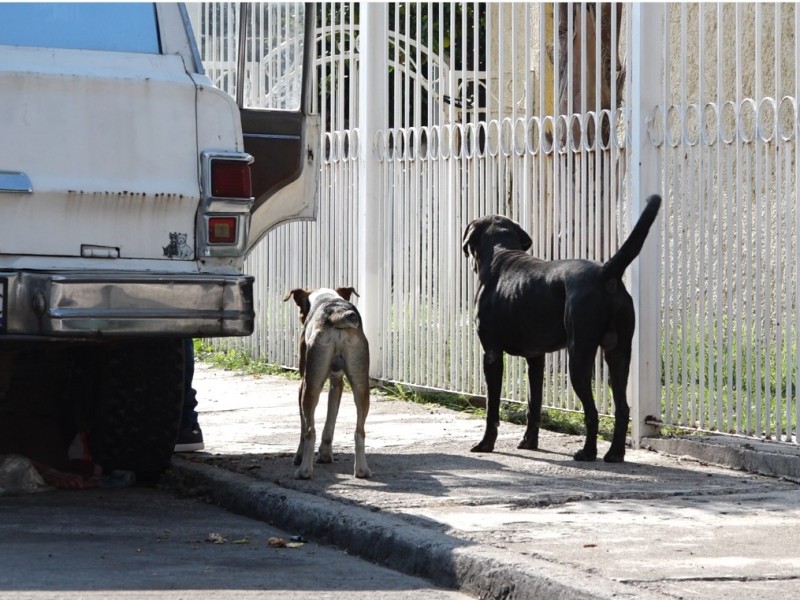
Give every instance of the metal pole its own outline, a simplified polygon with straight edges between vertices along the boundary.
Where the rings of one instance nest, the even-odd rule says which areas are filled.
[[[382,241],[383,231],[383,196],[381,192],[380,175],[381,164],[375,153],[375,133],[387,127],[388,95],[388,48],[387,44],[388,14],[386,3],[365,3],[360,4],[359,77],[358,96],[359,108],[358,223],[358,276],[359,310],[363,320],[365,333],[370,343],[370,377],[378,378],[382,377],[383,329],[381,319],[381,302],[384,297]]]
[[[649,141],[647,133],[647,118],[654,106],[664,102],[664,67],[665,45],[664,32],[665,4],[637,3],[629,5],[632,12],[632,25],[630,111],[631,141],[630,168],[630,204],[629,217],[631,229],[638,218],[646,200],[653,193],[665,194],[658,149]],[[631,268],[632,281],[631,290],[638,322],[633,341],[631,368],[628,389],[631,410],[633,447],[638,448],[643,437],[659,434],[657,427],[647,424],[648,417],[661,421],[661,376],[660,353],[661,328],[660,275],[659,218],[654,225],[641,253]],[[669,198],[663,197],[664,203],[669,203]]]

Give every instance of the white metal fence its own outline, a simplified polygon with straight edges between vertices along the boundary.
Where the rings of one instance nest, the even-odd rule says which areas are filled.
[[[798,212],[797,208],[798,92],[800,14],[794,4],[704,4],[673,6],[663,30],[668,39],[679,39],[683,49],[665,73],[664,97],[654,109],[650,135],[662,155],[664,185],[669,194],[662,232],[663,266],[662,351],[664,386],[663,420],[668,423],[796,442],[799,407],[797,401],[798,331]]]
[[[501,212],[518,220],[534,239],[533,253],[544,258],[581,257],[606,260],[624,238],[646,195],[660,192],[666,201],[647,246],[627,277],[637,305],[638,328],[631,378],[634,439],[648,431],[647,423],[699,428],[797,442],[797,315],[799,250],[797,242],[798,39],[800,15],[793,4],[476,4],[334,3],[319,5],[316,44],[317,107],[322,116],[324,159],[317,222],[285,225],[270,233],[247,261],[247,270],[257,276],[257,331],[251,339],[223,341],[275,363],[296,366],[296,313],[281,297],[292,287],[356,284],[374,356],[372,375],[382,380],[474,394],[482,394],[481,354],[472,322],[473,276],[460,250],[461,232],[472,217]],[[548,358],[544,401],[565,410],[577,407],[566,376],[566,356],[560,352]],[[517,401],[527,397],[523,360],[507,360],[504,396]],[[598,357],[596,393],[602,413],[612,407],[602,361]],[[219,11],[207,10],[195,30],[213,38]]]

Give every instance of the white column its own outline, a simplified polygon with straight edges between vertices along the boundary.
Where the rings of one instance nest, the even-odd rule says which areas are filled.
[[[359,117],[358,214],[358,274],[357,291],[360,296],[358,305],[370,345],[370,376],[378,379],[382,374],[381,369],[383,348],[382,305],[384,296],[382,271],[384,262],[382,250],[383,230],[382,210],[383,206],[383,195],[380,180],[380,164],[375,155],[374,145],[376,131],[386,128],[388,111],[388,50],[387,41],[388,19],[388,3],[366,2],[360,5],[360,18],[358,88]]]
[[[665,49],[664,31],[665,5],[636,2],[628,5],[631,12],[630,79],[630,112],[631,142],[630,151],[630,228],[637,221],[648,197],[655,193],[662,195],[662,214],[668,198],[664,197],[664,186],[658,148],[651,144],[647,134],[647,117],[655,106],[665,101],[664,87]],[[632,442],[635,449],[639,447],[642,437],[656,435],[659,428],[645,423],[649,417],[661,420],[660,305],[660,285],[661,263],[660,238],[661,216],[652,227],[641,253],[631,266],[632,281],[631,290],[637,318],[637,326],[633,341],[631,368],[628,389],[632,423]]]

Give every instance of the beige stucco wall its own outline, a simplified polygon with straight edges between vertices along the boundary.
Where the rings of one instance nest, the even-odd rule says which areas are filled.
[[[666,57],[668,68],[665,87],[668,104],[684,104],[733,101],[738,99],[772,97],[779,101],[784,96],[798,97],[796,73],[800,59],[796,54],[794,25],[796,6],[792,3],[771,4],[763,3],[670,3],[667,8],[669,42]],[[531,5],[528,12],[530,40],[525,39],[525,4],[501,5],[491,4],[490,9],[495,28],[490,36],[493,60],[489,66],[490,72],[498,74],[500,51],[505,60],[504,72],[494,84],[510,88],[512,77],[521,78],[529,71],[534,85],[534,92],[530,101],[534,114],[553,114],[552,69],[548,52],[552,52],[552,5]],[[529,64],[511,63],[512,53],[524,58],[526,42],[530,48]],[[626,55],[626,20],[624,14],[619,51],[621,57]],[[538,98],[540,77],[545,79],[543,98]],[[623,11],[627,13],[630,5],[625,5]],[[540,39],[543,22],[544,39]]]
[[[758,100],[765,96],[780,98],[787,95],[796,96],[796,72],[798,61],[796,54],[794,33],[795,5],[788,3],[776,4],[736,3],[710,4],[670,4],[669,9],[671,36],[668,57],[670,65],[668,86],[669,98],[672,103],[692,103],[743,99],[749,97]],[[685,18],[685,36],[681,36],[681,22]],[[757,20],[757,7],[760,11]]]

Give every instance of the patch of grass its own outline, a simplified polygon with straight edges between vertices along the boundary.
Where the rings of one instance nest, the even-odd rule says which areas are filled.
[[[443,391],[423,390],[397,384],[386,384],[379,388],[385,395],[397,399],[425,405],[438,405],[453,410],[470,414],[476,417],[485,418],[485,410],[473,403],[467,395],[452,393]]]
[[[797,362],[797,331],[791,326],[784,328],[774,323],[749,324],[744,316],[734,322],[727,316],[710,312],[705,315],[704,326],[698,327],[691,318],[688,326],[670,321],[661,339],[662,405],[662,418],[685,435],[694,429],[759,436],[797,430],[796,406],[798,373]]]
[[[585,435],[585,427],[582,413],[559,411],[551,409],[543,409],[542,414],[542,427],[545,429],[562,433],[574,435]],[[598,436],[602,439],[610,440],[613,429],[613,421],[609,428],[604,422],[604,417],[601,416]]]
[[[299,374],[296,370],[254,359],[241,350],[233,349],[222,351],[215,348],[206,340],[196,339],[194,343],[196,358],[215,367],[230,371],[237,371],[251,375],[274,375],[286,377],[290,379],[299,380]]]
[[[467,395],[437,391],[422,390],[396,384],[389,384],[380,388],[386,395],[393,398],[425,405],[433,404],[468,414],[477,418],[485,419],[484,397],[472,397]],[[573,435],[585,435],[585,427],[582,413],[542,408],[542,429]],[[501,402],[500,415],[502,421],[523,425],[527,423],[527,406],[516,402]],[[613,432],[614,419],[610,417],[601,416],[598,437],[610,442]]]
[[[541,428],[551,431],[572,435],[585,435],[584,417],[582,412],[578,412],[559,410],[543,407],[541,418]],[[522,425],[527,424],[527,405],[512,402],[502,402],[500,414],[502,420]],[[599,424],[598,438],[610,441],[613,434],[614,421],[612,417],[600,415]]]

